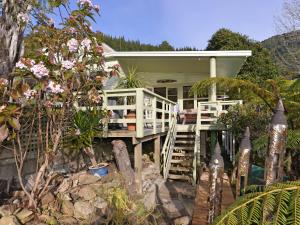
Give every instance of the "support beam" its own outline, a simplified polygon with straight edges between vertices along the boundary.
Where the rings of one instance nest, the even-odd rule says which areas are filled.
[[[158,166],[156,167],[160,169],[160,162],[161,146],[161,139],[159,135],[155,140],[154,138],[154,159],[155,165]]]
[[[210,60],[210,78],[215,78],[217,76],[216,71],[216,59],[215,57],[211,57]],[[216,84],[213,84],[210,89],[209,94],[209,101],[216,101],[217,99],[217,95]]]
[[[134,166],[136,179],[137,189],[138,193],[142,193],[142,143],[138,143],[140,144],[135,145],[134,150]]]

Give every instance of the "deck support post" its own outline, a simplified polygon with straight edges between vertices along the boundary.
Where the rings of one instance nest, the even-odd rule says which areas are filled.
[[[215,78],[217,76],[216,71],[216,59],[215,57],[211,57],[210,60],[210,78]],[[216,84],[212,84],[210,89],[209,92],[209,101],[215,102],[216,100],[217,102],[217,95]]]
[[[214,150],[216,146],[217,140],[217,131],[213,131],[212,129],[211,133],[211,137],[210,135],[211,143],[210,141],[211,147],[210,145],[211,151],[211,155],[215,154],[214,153]]]
[[[142,144],[141,142],[137,144],[136,144],[134,148],[134,165],[136,180],[137,187],[137,191],[138,193],[142,193]]]
[[[155,164],[160,171],[160,156],[161,152],[160,154],[161,146],[161,138],[159,135],[158,137],[154,139],[154,160]]]

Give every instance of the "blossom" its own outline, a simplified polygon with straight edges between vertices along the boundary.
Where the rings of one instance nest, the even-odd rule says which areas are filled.
[[[94,103],[98,103],[97,104],[101,103],[102,99],[101,95],[99,93],[96,88],[91,88],[93,89],[89,90],[87,94],[90,101]]]
[[[70,39],[67,43],[67,47],[68,46],[70,52],[76,52],[78,48],[78,41],[75,39],[74,38]]]
[[[30,99],[36,95],[37,92],[38,91],[29,89],[23,93],[26,99]]]
[[[3,112],[3,111],[6,107],[6,105],[2,105],[1,107],[0,105],[0,113]]]
[[[75,135],[79,136],[81,133],[79,129],[76,129],[75,134]]]
[[[40,79],[41,78],[49,75],[49,71],[41,61],[39,64],[33,65],[31,69],[30,69],[33,74],[38,78]]]
[[[4,78],[0,78],[0,86],[7,86],[8,84],[8,80]]]
[[[20,61],[16,63],[16,68],[23,69],[27,69],[28,67],[21,61]]]
[[[72,69],[74,66],[74,62],[68,60],[64,60],[63,62],[62,60],[62,68],[68,70]]]
[[[28,14],[20,12],[17,16],[17,19],[19,23],[28,23],[29,22],[29,18]]]
[[[49,25],[52,26],[56,23],[55,22],[53,18],[50,18],[48,21]]]
[[[92,43],[90,39],[86,38],[82,40],[81,45],[83,47],[87,49],[88,50],[90,50],[91,46],[91,42]]]
[[[96,4],[97,5],[93,5],[95,6],[93,7],[96,12],[99,12],[100,10],[100,6]]]
[[[93,5],[91,0],[78,0],[78,3],[82,6],[88,5],[90,7],[94,6]]]
[[[71,27],[68,29],[70,33],[75,34],[77,31],[75,28]]]
[[[64,92],[64,90],[61,86],[60,84],[56,84],[55,82],[50,80],[47,87],[45,88],[50,92],[56,94]]]

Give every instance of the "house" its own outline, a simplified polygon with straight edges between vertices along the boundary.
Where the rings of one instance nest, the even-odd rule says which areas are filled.
[[[135,147],[135,168],[139,177],[141,169],[142,143],[154,138],[155,146],[154,158],[157,165],[162,167],[165,178],[185,180],[196,182],[197,173],[202,161],[207,157],[207,140],[210,140],[212,148],[217,138],[222,135],[224,147],[229,151],[233,152],[234,139],[225,129],[216,125],[216,120],[221,113],[226,113],[226,109],[232,105],[242,103],[242,100],[229,99],[226,93],[220,93],[214,84],[206,97],[190,96],[189,91],[192,85],[197,81],[211,77],[226,76],[236,76],[246,59],[252,55],[251,51],[187,51],[149,52],[118,52],[111,50],[105,53],[105,57],[108,63],[118,63],[121,67],[121,76],[129,72],[130,68],[136,68],[138,77],[146,84],[146,88],[128,89],[119,89],[105,90],[104,103],[107,109],[120,112],[118,118],[111,118],[110,123],[120,123],[120,129],[114,130],[108,130],[108,137],[130,137]],[[174,107],[177,103],[183,121],[177,122],[174,116]],[[135,110],[135,117],[129,119],[126,115],[131,110]],[[135,99],[134,104],[125,104],[129,98]],[[135,129],[128,129],[133,122]]]

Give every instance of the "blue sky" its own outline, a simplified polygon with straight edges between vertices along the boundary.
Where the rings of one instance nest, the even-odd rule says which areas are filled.
[[[248,35],[250,38],[261,41],[277,33],[276,32],[274,17],[280,14],[283,0],[94,0],[93,2],[101,5],[101,17],[97,17],[97,24],[92,26],[94,29],[115,36],[125,36],[125,38],[133,40],[139,40],[144,43],[158,44],[165,40],[175,47],[194,46],[201,49],[206,47],[208,40],[214,32],[223,27]]]

